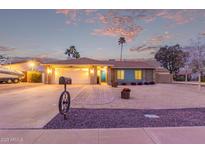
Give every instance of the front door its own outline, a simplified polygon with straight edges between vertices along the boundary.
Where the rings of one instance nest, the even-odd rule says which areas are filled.
[[[101,73],[101,82],[106,82],[106,71],[102,70]]]

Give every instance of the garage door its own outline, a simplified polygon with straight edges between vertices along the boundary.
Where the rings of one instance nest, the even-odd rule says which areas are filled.
[[[59,77],[62,76],[68,77],[72,79],[72,83],[75,84],[88,84],[90,83],[89,70],[90,69],[84,68],[56,68],[55,71],[56,72],[55,75],[55,82],[58,83],[59,81]]]

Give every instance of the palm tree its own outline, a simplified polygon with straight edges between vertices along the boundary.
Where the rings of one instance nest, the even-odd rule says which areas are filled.
[[[123,44],[127,42],[126,41],[124,37],[120,37],[118,41],[119,45],[121,45],[121,50],[120,61],[122,61],[122,56]]]
[[[75,59],[80,58],[80,53],[78,52],[77,51],[75,47],[76,46],[71,46],[69,47],[71,48],[67,49],[66,48],[65,55],[68,55],[69,58],[77,58]]]

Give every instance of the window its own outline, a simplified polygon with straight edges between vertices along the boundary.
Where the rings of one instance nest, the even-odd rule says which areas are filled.
[[[124,79],[124,70],[118,70],[117,73],[117,79],[122,80]]]
[[[135,70],[135,79],[137,80],[141,80],[142,78],[142,71],[140,70]]]

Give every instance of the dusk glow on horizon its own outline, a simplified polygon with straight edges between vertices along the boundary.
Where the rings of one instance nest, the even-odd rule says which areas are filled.
[[[120,47],[118,44],[118,40],[121,36],[125,37],[127,43],[124,44],[123,57],[125,59],[152,58],[154,52],[156,52],[161,46],[179,44],[182,46],[190,46],[190,39],[195,39],[199,35],[203,36],[205,33],[205,10],[0,10],[0,18],[1,22],[0,31],[0,54],[16,57],[43,57],[65,59],[64,51],[72,45],[74,45],[82,57],[87,57],[99,59],[119,59],[120,55]]]

